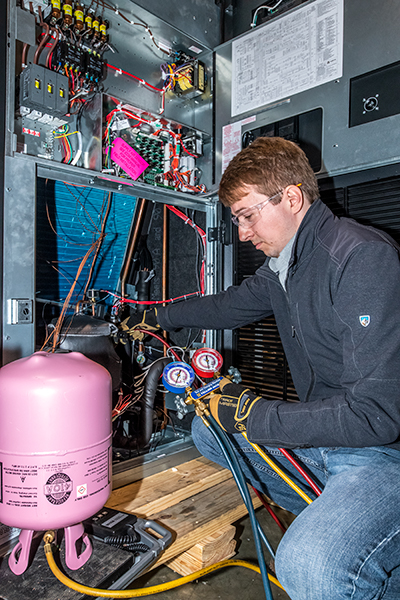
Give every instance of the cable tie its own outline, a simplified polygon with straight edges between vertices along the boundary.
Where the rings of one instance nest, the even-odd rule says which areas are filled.
[[[116,16],[117,15],[119,15],[119,11],[117,8],[115,11]]]

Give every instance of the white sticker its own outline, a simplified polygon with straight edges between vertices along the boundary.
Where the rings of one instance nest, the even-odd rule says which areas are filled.
[[[121,120],[117,120],[112,124],[111,129],[114,131],[119,131],[125,129],[130,128],[130,125],[128,119],[119,119]]]
[[[87,484],[83,484],[78,486],[77,487],[77,496],[78,498],[82,497],[87,496]]]
[[[191,51],[196,52],[194,53],[199,54],[203,51],[197,47],[193,45],[188,48]]]

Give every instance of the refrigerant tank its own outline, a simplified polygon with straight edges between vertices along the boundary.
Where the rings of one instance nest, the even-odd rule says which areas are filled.
[[[20,359],[0,368],[0,522],[13,527],[38,531],[68,527],[91,516],[103,507],[111,491],[111,377],[106,369],[77,352],[67,353],[55,353],[37,352],[29,357]]]

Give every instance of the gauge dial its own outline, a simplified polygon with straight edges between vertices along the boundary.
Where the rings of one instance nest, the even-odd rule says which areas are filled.
[[[200,377],[208,378],[213,376],[215,372],[219,372],[222,366],[223,362],[221,354],[215,350],[211,348],[200,348],[193,354],[192,361],[192,366],[197,375]]]
[[[184,362],[174,361],[176,362],[169,363],[164,369],[162,377],[162,381],[166,389],[169,391],[177,393],[181,393],[192,384],[195,377],[195,374],[191,366]]]

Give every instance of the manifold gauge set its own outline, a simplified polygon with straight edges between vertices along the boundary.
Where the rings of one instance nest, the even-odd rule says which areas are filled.
[[[197,375],[198,378],[209,379],[218,376],[223,363],[222,354],[211,348],[200,348],[194,353],[190,364],[182,361],[175,361],[168,364],[164,369],[162,376],[162,382],[165,388],[169,391],[178,394],[184,393],[187,389],[191,387]]]

